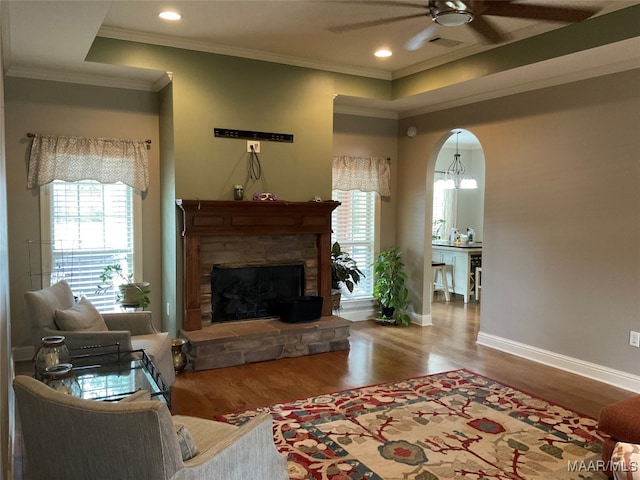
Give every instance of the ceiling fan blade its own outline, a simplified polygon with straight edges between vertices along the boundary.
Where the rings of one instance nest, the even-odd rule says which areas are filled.
[[[406,15],[368,21],[333,27],[329,27],[328,30],[334,33],[340,33],[375,26],[393,23],[404,20],[414,18],[423,17],[428,14],[425,12],[423,13]]]
[[[428,9],[424,2],[412,2],[389,0],[317,0],[329,3],[346,3],[353,4],[386,6],[397,7],[418,8],[424,10]]]
[[[481,16],[475,16],[472,22],[466,24],[472,28],[485,39],[492,43],[499,43],[505,39],[505,38],[491,23]]]
[[[505,17],[522,18],[541,20],[565,22],[576,22],[587,19],[597,13],[598,9],[578,8],[514,3],[498,1],[483,1],[484,8],[483,15],[488,15]]]
[[[434,36],[438,29],[437,24],[433,23],[427,27],[414,36],[406,43],[405,48],[410,51],[414,51],[418,50],[424,46],[426,42],[430,37]]]

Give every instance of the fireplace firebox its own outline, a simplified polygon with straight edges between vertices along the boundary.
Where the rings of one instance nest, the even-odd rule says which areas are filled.
[[[304,265],[237,266],[233,267],[220,265],[215,265],[211,272],[211,300],[212,312],[211,317],[212,323],[279,316],[279,301],[285,298],[301,296],[304,288]]]

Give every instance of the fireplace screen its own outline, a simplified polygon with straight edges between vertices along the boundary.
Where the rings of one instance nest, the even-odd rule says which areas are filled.
[[[283,298],[302,295],[304,287],[304,265],[279,265],[275,266],[232,267],[214,266],[211,273],[212,322],[220,322],[256,318],[264,318],[278,315],[278,301]]]

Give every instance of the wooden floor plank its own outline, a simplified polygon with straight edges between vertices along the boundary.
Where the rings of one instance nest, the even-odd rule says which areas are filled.
[[[178,375],[172,390],[173,407],[172,413],[210,418],[214,415],[380,383],[462,368],[478,373],[596,418],[602,406],[633,396],[631,392],[475,344],[480,323],[480,304],[473,302],[466,305],[459,299],[449,303],[435,301],[432,306],[433,325],[429,327],[412,326],[406,327],[384,326],[371,321],[353,323],[351,330],[351,350],[347,352],[334,352],[199,372],[186,371]]]

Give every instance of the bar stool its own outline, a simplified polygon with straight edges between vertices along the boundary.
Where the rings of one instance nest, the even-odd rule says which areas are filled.
[[[433,302],[434,291],[444,291],[445,300],[448,302],[450,301],[450,296],[449,289],[447,283],[446,269],[447,265],[442,262],[432,262],[433,278],[433,287],[431,291],[431,302]],[[442,282],[442,287],[437,286],[437,277],[439,272]]]
[[[475,297],[476,301],[479,301],[480,299],[481,281],[482,267],[476,267],[475,272]]]

